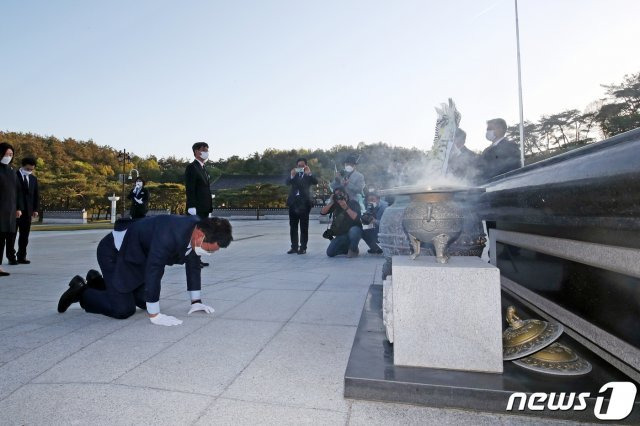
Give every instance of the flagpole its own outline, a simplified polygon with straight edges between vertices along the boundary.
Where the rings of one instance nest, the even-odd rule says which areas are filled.
[[[521,166],[524,166],[524,135],[523,112],[522,83],[521,80],[521,65],[520,50],[519,31],[518,8],[518,2],[519,1],[515,0],[515,15],[516,31],[517,53],[518,77],[519,104],[520,130],[520,157]]]

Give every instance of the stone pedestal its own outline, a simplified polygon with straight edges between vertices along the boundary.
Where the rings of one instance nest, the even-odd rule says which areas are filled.
[[[420,257],[413,261],[407,256],[393,256],[392,293],[394,364],[400,366],[410,366],[499,373],[503,372],[500,291],[499,269],[475,257],[451,257],[447,264],[438,264],[433,256]]]
[[[116,204],[120,197],[116,197],[114,193],[111,197],[108,197],[108,199],[111,203],[111,224],[115,223],[116,219]]]

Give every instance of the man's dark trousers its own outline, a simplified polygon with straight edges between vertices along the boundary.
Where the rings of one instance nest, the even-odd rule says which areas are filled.
[[[24,214],[21,217],[16,219],[16,228],[19,233],[18,238],[18,247],[17,255],[16,257],[15,246],[16,233],[13,234],[13,240],[10,245],[11,257],[9,259],[26,260],[27,248],[31,225],[32,221],[32,217]]]
[[[97,253],[98,262],[105,282],[105,290],[99,290],[92,288],[87,288],[83,293],[80,302],[81,307],[90,313],[102,314],[111,317],[121,319],[127,318],[134,314],[137,306],[142,309],[146,309],[145,294],[145,288],[143,283],[137,288],[133,292],[125,293],[118,292],[113,286],[114,273],[118,254],[118,250],[115,248],[113,235],[110,233],[102,239],[98,246]]]
[[[307,249],[308,238],[309,218],[310,209],[306,208],[300,209],[301,208],[296,209],[293,205],[289,207],[290,234],[291,246],[294,249],[298,249],[298,223],[300,227],[300,249]]]

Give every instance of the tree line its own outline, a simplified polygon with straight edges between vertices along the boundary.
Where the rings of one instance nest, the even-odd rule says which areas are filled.
[[[591,103],[582,111],[575,109],[566,110],[558,113],[541,116],[537,122],[524,121],[524,147],[526,162],[530,163],[534,162],[640,127],[640,73],[624,76],[622,83],[601,86],[605,89],[605,96]],[[519,123],[508,128],[508,137],[513,140],[520,140]]]
[[[257,183],[240,189],[220,191],[216,196],[216,205],[230,207],[284,207],[287,193],[284,180],[298,157],[306,157],[314,174],[321,179],[315,196],[326,199],[329,191],[328,184],[349,153],[360,156],[359,169],[365,176],[369,188],[377,189],[412,183],[411,177],[426,161],[426,151],[415,148],[394,147],[381,142],[373,144],[360,143],[355,146],[335,146],[328,149],[293,149],[287,150],[269,149],[243,158],[236,155],[206,164],[213,181],[224,174],[281,175],[283,184],[279,185]],[[106,212],[110,205],[107,197],[112,194],[121,195],[122,187],[118,175],[123,173],[123,164],[118,160],[118,151],[111,147],[97,144],[91,140],[82,141],[69,138],[62,140],[49,136],[5,131],[0,133],[0,140],[10,143],[15,147],[17,160],[27,155],[37,157],[37,175],[41,184],[42,206],[44,210],[85,208],[95,213]],[[542,116],[537,122],[525,121],[525,160],[530,163],[636,128],[640,127],[640,73],[625,76],[621,83],[601,86],[605,89],[605,97],[593,102],[583,111],[573,109]],[[179,214],[185,211],[185,191],[183,180],[185,167],[191,160],[173,156],[162,158],[152,155],[145,157],[131,155],[131,161],[124,165],[125,177],[135,168],[146,181],[151,194],[150,209],[166,209]],[[519,125],[509,127],[508,138],[519,140]],[[215,156],[215,143],[210,150]],[[127,180],[127,192],[131,181]]]

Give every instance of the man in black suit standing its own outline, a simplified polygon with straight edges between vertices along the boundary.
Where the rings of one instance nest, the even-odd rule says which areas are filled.
[[[19,232],[18,243],[18,250],[16,256],[15,247],[16,232],[13,235],[13,240],[10,245],[12,255],[10,258],[10,264],[27,264],[32,263],[26,258],[27,252],[27,248],[32,220],[38,218],[39,199],[38,179],[32,175],[36,165],[36,159],[32,157],[24,157],[21,162],[22,166],[16,173],[19,184],[19,191],[16,195],[22,199],[23,210],[22,214],[16,221],[16,231]]]
[[[201,303],[201,269],[199,265],[199,255],[212,253],[229,245],[232,240],[232,230],[228,220],[216,217],[204,219],[194,216],[160,215],[135,220],[127,219],[116,222],[115,229],[101,240],[97,248],[97,258],[102,273],[91,269],[87,274],[86,279],[78,275],[72,278],[68,288],[59,299],[58,312],[63,313],[74,303],[79,302],[84,311],[121,319],[127,318],[135,313],[136,308],[146,309],[151,322],[156,325],[170,326],[182,324],[182,320],[160,313],[161,281],[166,265],[185,264],[187,289],[192,300],[188,315],[198,311],[214,313],[214,308]]]
[[[210,177],[205,168],[205,164],[208,158],[208,144],[204,142],[197,142],[191,147],[195,158],[194,161],[187,166],[185,171],[186,203],[188,214],[194,216],[196,215],[203,219],[207,218],[213,209],[212,196],[210,188]],[[209,266],[209,263],[201,262],[201,266]]]
[[[501,118],[498,118],[487,121],[487,125],[486,138],[493,143],[480,154],[480,171],[479,182],[483,183],[496,176],[510,171],[520,167],[520,147],[515,143],[505,138],[507,127],[505,120]]]
[[[310,194],[310,186],[318,184],[317,179],[313,176],[305,158],[298,158],[296,166],[291,171],[290,177],[287,178],[286,184],[291,186],[287,202],[289,209],[290,231],[291,249],[286,253],[291,254],[297,253],[301,255],[306,253],[308,239],[309,217],[310,210],[313,206],[313,201]],[[298,247],[298,223],[300,227],[300,244]]]

